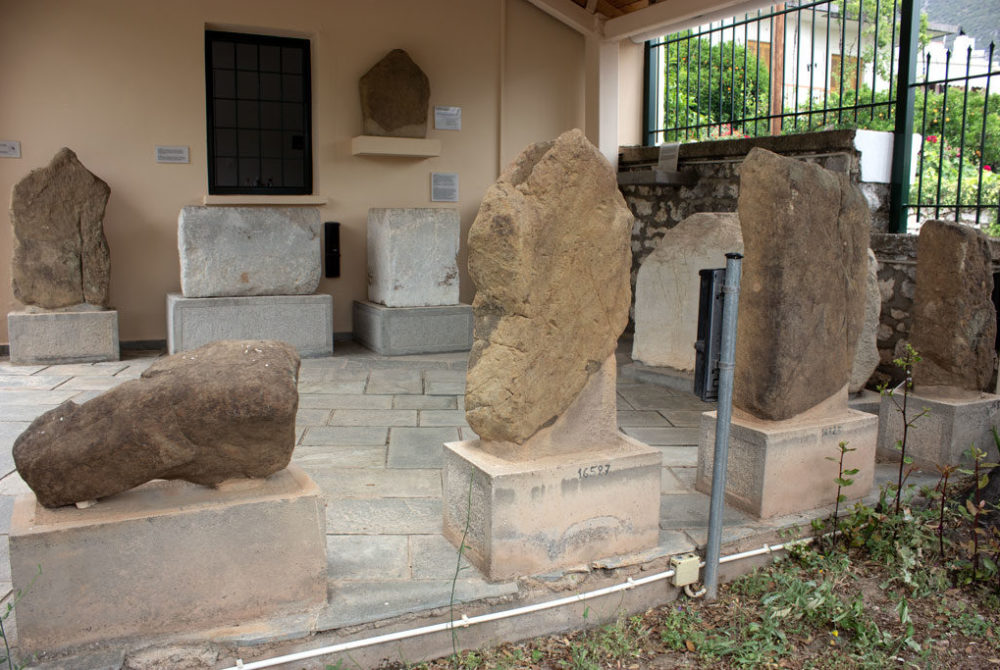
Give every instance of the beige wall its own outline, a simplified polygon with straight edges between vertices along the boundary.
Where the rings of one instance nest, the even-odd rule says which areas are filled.
[[[522,0],[284,0],[178,0],[171,2],[120,0],[0,0],[0,139],[21,141],[22,159],[0,159],[0,193],[6,194],[30,170],[45,165],[62,145],[74,149],[84,164],[112,187],[104,225],[112,256],[111,301],[119,311],[121,341],[165,339],[165,294],[180,290],[175,221],[182,206],[201,203],[206,192],[203,34],[206,26],[311,38],[313,51],[314,193],[327,199],[321,217],[342,222],[342,277],[322,281],[319,290],[334,295],[334,331],[351,331],[351,301],[366,298],[365,225],[368,207],[429,206],[429,176],[432,171],[452,171],[460,174],[463,237],[500,165],[513,158],[524,145],[583,124],[583,38]],[[431,79],[431,104],[463,107],[462,131],[428,131],[442,142],[442,156],[429,159],[353,157],[349,141],[362,127],[356,81],[367,69],[393,48],[405,48]],[[0,314],[21,308],[10,293],[10,226],[7,212],[0,213]],[[190,165],[156,164],[152,158],[155,145],[189,145]],[[463,270],[462,299],[472,298],[472,285]],[[0,342],[7,342],[6,319],[0,325]],[[464,244],[459,265],[465,266]]]

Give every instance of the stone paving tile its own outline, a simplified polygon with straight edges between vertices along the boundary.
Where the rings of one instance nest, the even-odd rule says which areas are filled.
[[[697,445],[699,438],[699,429],[694,428],[650,427],[626,427],[622,429],[624,433],[640,441],[653,446],[666,446]]]
[[[0,390],[0,407],[19,405],[58,405],[67,400],[76,397],[81,392],[75,391],[64,391],[60,390],[50,391],[28,390]]]
[[[466,427],[460,427],[459,431],[460,431],[461,438],[459,439],[466,441],[478,440],[480,436],[471,429],[472,428]]]
[[[327,381],[300,381],[298,387],[299,393],[306,394],[359,394],[363,392],[365,387],[366,382],[362,380],[357,380],[337,381],[333,380]]]
[[[324,466],[328,467],[361,468],[384,467],[386,460],[386,447],[382,445],[371,445],[367,446],[334,446],[312,447],[299,446],[294,450],[292,458],[294,462],[307,470],[312,468]]]
[[[130,364],[126,362],[103,362],[105,363],[83,364],[71,364],[55,365],[51,366],[51,373],[55,374],[71,376],[112,376],[116,375],[130,367]]]
[[[339,409],[334,411],[329,426],[417,426],[417,410],[377,410],[355,409]]]
[[[69,381],[72,376],[63,375],[39,374],[30,376],[24,375],[0,375],[0,389],[7,390],[25,390],[34,389],[51,390]]]
[[[339,581],[350,581],[382,579],[387,580],[402,580],[410,577],[407,536],[403,535],[327,535],[326,540],[328,574],[331,579]]]
[[[413,579],[449,579],[454,577],[459,558],[458,549],[442,536],[438,530],[437,534],[415,535],[410,535],[410,558],[412,575]],[[462,556],[460,573],[462,577],[481,576],[477,569]]]
[[[617,422],[619,427],[628,427],[657,426],[668,427],[672,424],[660,414],[654,411],[648,410],[619,410],[617,413]]]
[[[693,466],[686,467],[671,465],[670,469],[677,480],[679,480],[684,487],[689,490],[695,490],[696,472],[697,468]]]
[[[393,397],[392,404],[393,408],[398,409],[439,410],[458,409],[458,398],[453,396],[439,395],[398,395]]]
[[[419,424],[421,427],[450,426],[460,427],[467,426],[464,410],[424,410],[419,412]]]
[[[621,393],[617,391],[616,396],[616,403],[618,411],[627,410],[633,410],[635,409]]]
[[[663,467],[661,470],[661,494],[672,494],[687,493],[693,490],[686,487],[684,483],[676,477],[669,467]]]
[[[709,410],[714,409],[714,405],[709,403],[703,403],[693,395],[681,393],[673,390],[647,384],[640,385],[621,385],[618,390],[619,396],[625,400],[631,408],[638,410],[655,410],[668,409]]]
[[[423,381],[421,371],[408,369],[385,369],[383,370],[373,370],[370,375],[365,392],[370,395],[423,394]]]
[[[30,422],[42,414],[58,406],[56,405],[0,405],[0,421]]]
[[[428,427],[426,428],[391,428],[389,437],[388,466],[392,468],[441,468],[443,463],[442,455],[443,443],[455,441],[459,438],[458,429],[449,427]]]
[[[15,470],[12,452],[12,448],[16,438],[31,424],[28,422],[0,422],[0,477],[1,477]]]
[[[41,365],[16,365],[12,364],[7,361],[0,361],[0,375],[33,375],[51,366]]]
[[[300,407],[297,411],[296,416],[296,426],[319,426],[326,425],[332,413],[330,409],[304,409]]]
[[[707,495],[692,492],[687,494],[669,495],[661,496],[661,528],[665,530],[676,529],[696,529],[707,528],[708,522],[710,499]],[[723,513],[723,523],[730,526],[745,524],[751,520],[745,515],[727,504]]]
[[[4,495],[0,497],[0,533],[5,535],[10,532],[11,518],[16,497],[14,496]],[[9,565],[9,556],[8,558],[8,567]]]
[[[692,427],[696,428],[700,426],[703,410],[695,410],[679,409],[677,410],[660,410],[659,413],[669,421],[671,425],[678,427]]]
[[[77,404],[81,404],[99,396],[106,392],[104,390],[88,390],[84,391],[77,391],[72,400]]]
[[[15,496],[30,492],[31,490],[16,471],[0,478],[0,495],[7,496]]]
[[[694,468],[697,464],[697,446],[657,446],[663,455],[662,465],[669,467],[689,467]]]
[[[58,388],[65,390],[94,391],[105,391],[120,385],[130,380],[125,378],[117,377],[87,376],[77,376],[72,378]]]
[[[466,371],[464,370],[428,370],[425,374],[424,392],[428,395],[460,395],[464,396],[466,381]]]
[[[331,499],[326,506],[327,532],[335,534],[425,534],[440,533],[442,524],[442,504],[440,499],[426,498],[392,498],[388,499]]]
[[[312,467],[309,472],[326,496],[331,499],[349,498],[358,499],[401,498],[441,498],[442,492],[441,469],[422,469],[402,470],[379,468],[360,468],[356,469],[329,467]]]
[[[384,427],[352,426],[319,426],[317,427],[308,427],[299,443],[305,446],[338,445],[380,445],[385,444],[388,436],[388,428]]]
[[[342,394],[303,393],[300,389],[299,400],[299,408],[336,409],[390,409],[392,405],[392,398],[388,396],[375,396]]]
[[[745,539],[761,533],[762,529],[755,525],[724,525],[722,530],[721,541],[723,545]],[[705,527],[701,528],[689,528],[684,531],[699,548],[706,546],[708,534],[706,521]],[[707,510],[705,513],[707,518]]]

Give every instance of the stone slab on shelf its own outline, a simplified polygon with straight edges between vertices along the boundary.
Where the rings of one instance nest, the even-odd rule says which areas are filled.
[[[91,309],[87,310],[39,311],[15,311],[8,314],[8,330],[10,342],[10,361],[14,364],[58,364],[115,361],[120,360],[118,321],[118,311]]]
[[[425,158],[439,156],[441,152],[441,142],[437,139],[426,139],[361,135],[352,138],[351,145],[352,156],[376,156]]]
[[[426,307],[389,307],[366,301],[355,301],[353,309],[354,338],[364,346],[382,355],[403,355],[425,353],[440,353],[469,350],[472,345],[473,314],[471,305],[464,304]]]
[[[301,357],[317,357],[333,355],[333,299],[329,294],[265,296],[186,298],[179,294],[167,294],[168,353],[172,354],[196,348],[213,341],[228,339],[272,339],[286,342],[294,346]]]

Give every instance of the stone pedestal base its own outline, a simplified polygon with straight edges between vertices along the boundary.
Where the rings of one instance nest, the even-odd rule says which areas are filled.
[[[172,354],[196,348],[213,341],[231,339],[270,339],[284,341],[295,347],[301,357],[331,356],[333,352],[333,302],[331,296],[325,294],[237,297],[187,298],[179,294],[167,294],[168,353]]]
[[[464,304],[443,306],[415,307],[390,307],[366,301],[355,301],[353,309],[354,338],[364,346],[382,355],[401,355],[425,353],[439,353],[470,350],[472,343],[473,315],[471,305]]]
[[[658,543],[659,524],[661,452],[622,435],[620,441],[605,448],[546,456],[528,461],[509,461],[482,451],[477,440],[444,444],[444,536],[459,547],[469,520],[465,542],[467,558],[492,580],[508,579],[588,563],[596,559],[642,551],[654,547]]]
[[[49,364],[84,363],[119,360],[118,314],[116,310],[37,312],[20,311],[8,313],[8,328],[10,344],[10,362],[16,364]]]
[[[155,481],[104,500],[89,509],[40,507],[32,493],[19,497],[15,505],[10,533],[10,560],[14,588],[27,590],[28,595],[18,603],[15,614],[21,655],[66,649],[85,644],[146,637],[247,623],[276,616],[315,610],[326,604],[325,507],[319,487],[294,465],[263,480],[232,480],[212,489],[184,482]]]
[[[839,458],[839,443],[843,441],[854,450],[845,457],[845,469],[858,468],[853,485],[841,491],[850,499],[862,498],[869,493],[873,484],[878,417],[850,409],[837,416],[790,420],[780,422],[735,418],[731,421],[726,491],[726,502],[759,518],[765,518],[812,509],[835,503],[837,494],[835,479],[838,475],[838,464],[826,458]],[[702,413],[697,466],[696,489],[705,493],[711,492],[717,412]]]
[[[914,421],[907,432],[906,456],[912,457],[915,465],[932,470],[935,466],[970,462],[964,453],[973,444],[989,454],[987,461],[996,462],[998,454],[990,429],[1000,421],[1000,396],[941,387],[931,388],[926,387],[908,395],[907,414],[911,419],[926,408],[929,412]],[[903,419],[894,402],[903,403],[903,396],[900,390],[894,397],[883,396],[879,411],[878,456],[887,460],[899,459],[899,452],[893,446],[902,439]]]

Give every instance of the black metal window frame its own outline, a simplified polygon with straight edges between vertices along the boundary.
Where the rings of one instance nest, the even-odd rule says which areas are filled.
[[[311,195],[313,191],[311,111],[311,42],[307,39],[205,30],[206,103],[209,193],[215,195]],[[258,56],[253,67],[241,67],[235,59],[231,68],[220,67],[213,54],[213,45],[229,42],[238,45],[255,45],[258,55],[262,47],[277,47],[280,55],[276,71],[262,67]],[[233,71],[233,88],[224,90],[216,83],[216,73]],[[263,93],[262,75],[279,82],[277,95],[267,95]],[[281,106],[276,122],[265,123],[264,105],[270,108]],[[216,109],[219,103],[228,104],[234,109],[232,118],[224,118]],[[241,77],[251,91],[256,85],[257,95],[241,94],[236,77]],[[235,168],[235,183],[219,161]],[[240,108],[248,112],[246,120],[240,120]],[[286,81],[301,82],[300,87],[286,85]],[[279,137],[278,149],[273,143]],[[279,174],[278,184],[273,180]]]

